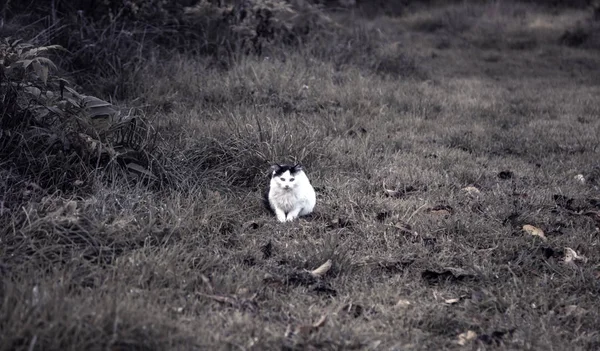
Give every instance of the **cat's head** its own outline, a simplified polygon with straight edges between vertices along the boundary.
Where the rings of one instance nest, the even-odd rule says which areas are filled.
[[[271,167],[272,171],[271,182],[272,186],[274,184],[281,188],[285,190],[291,190],[297,187],[299,183],[305,175],[302,167],[300,164],[290,165],[282,165],[276,164]]]

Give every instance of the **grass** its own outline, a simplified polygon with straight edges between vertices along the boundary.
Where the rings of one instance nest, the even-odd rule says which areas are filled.
[[[532,4],[493,3],[476,5],[457,4],[411,10],[399,17],[373,16],[366,18],[344,12],[331,16],[345,27],[355,23],[353,43],[342,52],[344,37],[321,52],[310,46],[276,51],[269,57],[242,56],[228,69],[212,66],[210,59],[182,54],[150,58],[136,72],[136,97],[118,103],[142,109],[160,133],[157,149],[161,163],[175,180],[167,187],[151,187],[116,177],[110,181],[98,171],[68,191],[41,187],[3,159],[0,217],[0,350],[60,350],[269,349],[390,350],[469,349],[588,350],[600,347],[598,295],[600,291],[600,163],[600,127],[598,33],[591,31],[582,44],[570,45],[560,38],[567,31],[576,32],[589,13],[566,9],[556,13]],[[313,216],[282,225],[262,207],[261,194],[268,181],[269,162],[302,161],[319,197]],[[320,279],[307,273],[331,259],[332,268]],[[521,229],[526,223],[543,229],[547,240],[528,234]],[[587,257],[587,261],[564,262],[567,247]],[[459,345],[459,334],[474,332],[464,346]],[[478,194],[463,190],[469,185],[478,188]],[[573,178],[580,173],[586,178],[584,184]]]

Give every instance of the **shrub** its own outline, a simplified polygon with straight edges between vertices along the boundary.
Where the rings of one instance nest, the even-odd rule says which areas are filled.
[[[67,81],[56,74],[57,68],[53,61],[44,54],[63,49],[59,46],[39,46],[6,38],[0,45],[0,97],[3,102],[0,112],[0,159],[8,168],[45,189],[70,190],[77,188],[84,189],[93,170],[99,167],[111,167],[118,164],[148,178],[156,178],[146,168],[151,147],[149,131],[141,119],[130,115],[122,116],[114,105],[99,98],[78,93]]]
[[[284,0],[267,0],[225,1],[191,0],[167,1],[163,0],[97,1],[78,0],[73,2],[56,2],[39,4],[30,9],[21,5],[10,6],[8,20],[26,15],[28,23],[38,22],[37,33],[30,26],[14,33],[15,37],[35,37],[42,42],[60,44],[72,53],[60,62],[61,66],[79,72],[78,81],[88,91],[100,96],[122,99],[135,95],[135,81],[139,79],[140,70],[149,56],[174,50],[212,56],[227,68],[239,54],[265,54],[274,46],[299,44],[313,31],[331,26],[333,22],[323,13],[322,6],[305,2],[292,3]],[[42,28],[42,24],[50,24],[49,28]]]

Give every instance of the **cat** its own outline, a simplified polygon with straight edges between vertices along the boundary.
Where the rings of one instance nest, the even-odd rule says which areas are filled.
[[[316,194],[301,165],[297,164],[292,166],[275,164],[271,167],[272,173],[269,187],[265,193],[264,202],[267,208],[276,215],[278,222],[292,221],[300,216],[304,216],[310,214],[313,210],[316,203]]]

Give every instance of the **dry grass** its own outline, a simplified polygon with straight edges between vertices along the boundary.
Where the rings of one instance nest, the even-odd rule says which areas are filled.
[[[211,60],[178,53],[167,59],[151,58],[135,73],[137,98],[122,103],[143,109],[160,134],[158,160],[173,180],[166,186],[152,187],[101,174],[89,176],[86,191],[50,191],[10,167],[10,160],[1,160],[0,255],[0,350],[60,350],[269,349],[384,350],[483,349],[587,350],[600,348],[598,295],[600,291],[600,163],[599,60],[594,33],[580,46],[568,46],[559,38],[587,15],[579,9],[552,13],[541,6],[496,3],[481,5],[453,5],[391,17],[362,18],[345,12],[334,15],[341,24],[358,22],[354,31],[345,32],[328,48],[306,46],[276,50],[268,57],[243,56],[228,70],[213,66]],[[318,194],[316,213],[309,218],[281,225],[263,209],[260,199],[270,162],[302,161]],[[330,259],[333,267],[321,278],[307,273]],[[543,229],[547,240],[527,234],[521,229],[526,223]],[[588,258],[584,261],[564,262],[567,247]],[[459,335],[473,330],[475,338],[459,346]],[[344,49],[346,35],[354,35],[358,46]],[[477,193],[464,190],[468,185],[479,189]]]

